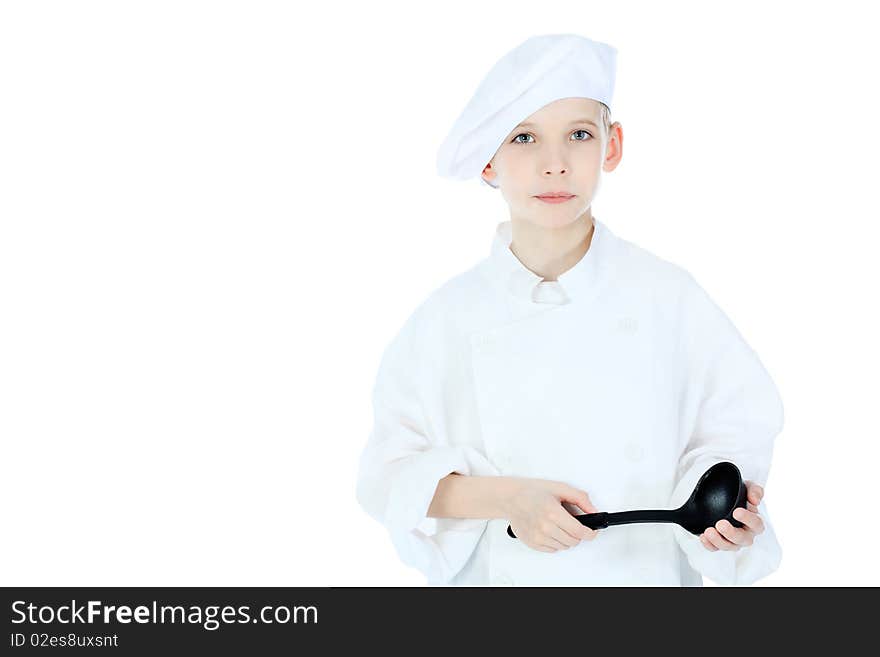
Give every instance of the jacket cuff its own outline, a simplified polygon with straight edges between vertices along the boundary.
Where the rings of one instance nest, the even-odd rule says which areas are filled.
[[[440,480],[454,471],[462,475],[495,476],[500,474],[496,467],[471,446],[434,447],[412,457],[404,468],[398,472],[390,491],[386,519],[392,541],[402,561],[424,573],[429,584],[448,584],[467,562],[477,545],[488,523],[488,519],[429,518],[426,515]]]

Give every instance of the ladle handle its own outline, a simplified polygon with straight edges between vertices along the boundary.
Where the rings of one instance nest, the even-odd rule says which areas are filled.
[[[582,524],[595,530],[605,528],[609,526],[635,523],[678,522],[678,512],[670,510],[633,510],[635,511],[611,512],[603,512],[575,515],[575,519]],[[509,524],[506,532],[513,538],[517,538]]]
[[[639,523],[678,523],[679,517],[679,510],[651,510],[638,510],[608,513],[607,525],[617,525]]]

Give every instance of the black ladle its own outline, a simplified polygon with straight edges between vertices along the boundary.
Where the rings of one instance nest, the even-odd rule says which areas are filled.
[[[609,526],[636,523],[677,523],[692,534],[699,535],[706,529],[715,525],[719,520],[726,519],[735,527],[743,527],[742,523],[735,519],[732,514],[737,507],[746,508],[747,490],[738,467],[730,462],[719,462],[710,467],[701,477],[688,500],[676,510],[640,510],[617,512],[601,512],[584,514],[573,516],[582,524],[593,529],[603,529]],[[509,524],[506,532],[513,538],[517,538]]]

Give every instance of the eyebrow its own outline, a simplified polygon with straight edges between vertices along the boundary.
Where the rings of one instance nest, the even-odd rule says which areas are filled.
[[[576,119],[570,122],[569,125],[572,125],[585,123],[591,125],[596,128],[598,128],[596,123],[589,119],[584,118],[582,119]],[[515,130],[522,127],[534,127],[536,124],[529,122],[525,122],[518,125],[513,129]]]

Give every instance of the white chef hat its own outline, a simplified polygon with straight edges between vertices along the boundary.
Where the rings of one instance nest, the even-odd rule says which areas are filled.
[[[610,108],[614,89],[617,51],[613,46],[573,34],[551,34],[531,37],[503,56],[483,79],[440,147],[437,156],[437,169],[440,176],[460,180],[482,178],[480,174],[499,148],[504,137],[523,120],[549,103],[562,98],[583,97],[598,100]],[[487,183],[497,188],[497,183]]]

